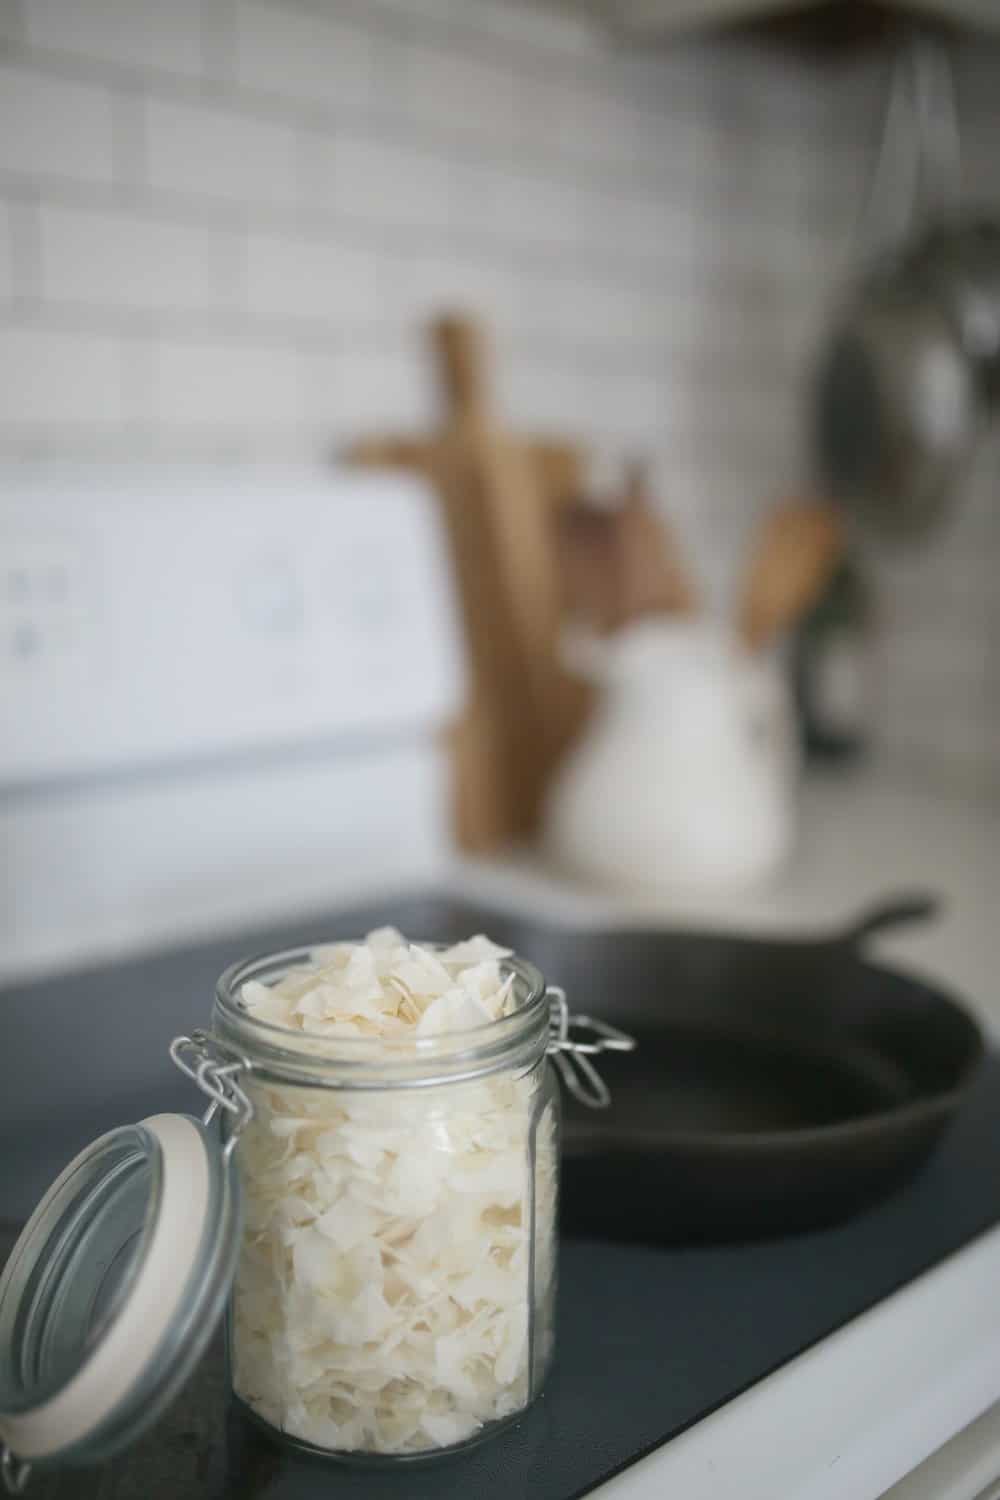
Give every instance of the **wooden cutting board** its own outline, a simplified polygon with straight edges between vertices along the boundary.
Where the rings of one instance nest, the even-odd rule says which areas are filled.
[[[563,669],[559,659],[560,602],[557,512],[581,491],[586,455],[572,444],[556,440],[525,443],[504,430],[495,413],[490,389],[487,338],[481,325],[468,317],[441,317],[432,327],[432,346],[443,396],[444,417],[440,431],[427,438],[382,438],[355,443],[347,455],[355,462],[417,469],[427,475],[439,495],[451,543],[466,634],[470,678],[466,707],[452,734],[454,818],[457,841],[467,851],[485,852],[535,832],[550,774],[587,717],[589,689]]]

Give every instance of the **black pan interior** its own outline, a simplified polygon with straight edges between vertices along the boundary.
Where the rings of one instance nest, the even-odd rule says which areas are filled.
[[[963,1085],[983,1046],[972,1019],[947,996],[917,980],[873,964],[850,949],[831,943],[797,944],[702,935],[637,933],[603,937],[599,948],[589,943],[586,975],[563,970],[570,995],[586,990],[596,1008],[637,1037],[637,1052],[602,1057],[601,1070],[612,1091],[613,1105],[599,1120],[571,1102],[566,1112],[576,1139],[624,1137],[651,1142],[687,1133],[746,1134],[815,1129],[856,1121],[946,1096]]]
[[[862,1045],[840,1038],[790,1038],[784,1034],[664,1025],[651,1026],[640,1017],[626,1027],[639,1043],[635,1055],[612,1054],[601,1061],[601,1072],[612,1093],[612,1108],[598,1120],[571,1104],[577,1145],[591,1135],[655,1143],[677,1132],[740,1134],[820,1128],[870,1116],[913,1100],[917,1094],[913,1079],[896,1061]]]

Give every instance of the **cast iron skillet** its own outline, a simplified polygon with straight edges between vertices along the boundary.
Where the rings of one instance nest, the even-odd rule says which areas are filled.
[[[867,936],[935,913],[937,903],[925,896],[895,900],[870,911],[832,939],[795,941],[647,931],[587,936],[573,952],[529,954],[568,990],[575,1008],[598,1010],[637,1038],[636,1052],[602,1056],[599,1066],[613,1094],[609,1110],[595,1114],[568,1100],[565,1110],[562,1223],[570,1233],[663,1243],[745,1239],[811,1229],[843,1219],[889,1193],[921,1165],[962,1103],[985,1047],[972,1016],[939,989],[865,959],[860,947]]]
[[[609,1111],[594,1114],[566,1101],[562,1225],[569,1232],[658,1243],[743,1239],[816,1227],[845,1217],[892,1190],[920,1165],[963,1100],[983,1050],[982,1036],[968,1014],[937,988],[869,962],[861,950],[866,936],[934,913],[935,903],[926,897],[901,898],[878,907],[833,939],[795,941],[668,931],[573,931],[488,906],[429,894],[395,898],[252,935],[230,935],[199,946],[7,990],[0,997],[5,1043],[0,1049],[0,1156],[7,1137],[16,1154],[28,1121],[32,1148],[6,1186],[25,1210],[66,1159],[104,1129],[161,1109],[191,1109],[190,1087],[168,1065],[165,1042],[196,1019],[218,973],[242,953],[356,936],[387,921],[411,934],[451,941],[482,930],[534,961],[550,982],[565,986],[572,1008],[619,1023],[639,1038],[638,1051],[598,1059],[614,1096]]]

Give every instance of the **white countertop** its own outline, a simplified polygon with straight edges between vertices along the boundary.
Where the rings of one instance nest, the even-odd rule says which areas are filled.
[[[888,1500],[890,1487],[899,1500],[975,1500],[1000,1473],[1000,1353],[1000,1228],[979,1240],[594,1492],[607,1500],[703,1500],[739,1493],[746,1500]],[[768,889],[709,895],[675,891],[644,895],[598,892],[568,885],[535,854],[459,862],[462,894],[484,896],[553,920],[587,924],[712,926],[739,931],[829,932],[894,894],[920,891],[941,897],[941,917],[871,941],[874,952],[941,982],[974,1007],[992,1034],[1000,1037],[1000,809],[996,802],[929,787],[882,769],[853,775],[812,777],[803,788],[800,840],[792,862]]]

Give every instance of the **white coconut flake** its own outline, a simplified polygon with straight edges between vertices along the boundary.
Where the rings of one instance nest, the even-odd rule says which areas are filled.
[[[263,1084],[250,1076],[255,1115],[239,1144],[247,1223],[234,1295],[232,1326],[234,1381],[237,1392],[265,1421],[308,1443],[327,1450],[407,1454],[452,1446],[525,1407],[552,1347],[551,1311],[555,1260],[555,1121],[537,1069],[409,1090],[357,1091]],[[486,1025],[510,1014],[517,1004],[508,951],[481,935],[444,949],[424,949],[385,927],[358,944],[329,944],[271,986],[248,980],[239,997],[249,1016],[299,1032],[309,1053],[337,1040],[440,1037]]]
[[[430,1002],[420,1017],[415,1029],[418,1035],[436,1035],[469,1029],[487,1024],[496,1018],[489,1003],[459,987],[453,987]]]
[[[513,994],[513,974],[504,974],[500,965],[511,953],[481,935],[437,951],[408,943],[394,929],[384,928],[370,934],[364,944],[335,944],[316,949],[311,962],[285,974],[273,987],[252,979],[244,983],[239,997],[244,1008],[252,1017],[308,1032],[328,1033],[328,1025],[375,1023],[377,1032],[391,1033],[398,1029],[389,1022],[417,1027],[437,1000],[448,1002],[433,1010],[432,1018],[421,1034],[437,1034],[481,1025],[509,1013]]]

